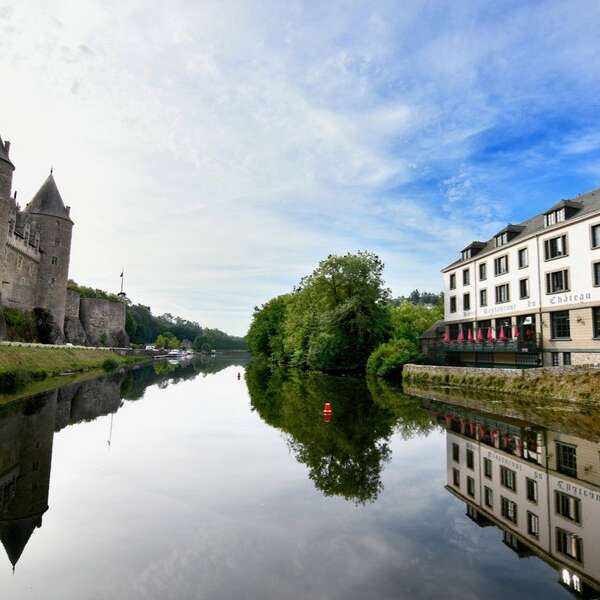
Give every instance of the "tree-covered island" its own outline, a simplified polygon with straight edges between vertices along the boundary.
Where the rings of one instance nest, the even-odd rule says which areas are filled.
[[[330,255],[309,275],[304,277],[291,293],[277,296],[256,309],[246,338],[248,349],[255,357],[265,359],[276,365],[328,372],[365,372],[384,377],[397,375],[405,363],[420,359],[419,335],[442,317],[440,298],[430,294],[423,296],[437,300],[435,305],[415,302],[422,296],[416,291],[407,299],[393,300],[383,280],[383,261],[370,251],[340,256]]]

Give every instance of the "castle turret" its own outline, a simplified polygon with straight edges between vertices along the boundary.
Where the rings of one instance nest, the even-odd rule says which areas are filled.
[[[68,275],[73,222],[70,218],[70,209],[64,205],[53,176],[52,172],[31,201],[26,207],[25,211],[36,226],[40,236],[40,251],[41,255],[38,273],[36,306],[46,309],[52,314],[56,325],[62,335],[64,324],[66,300],[66,290]]]
[[[10,198],[12,187],[12,180],[13,172],[15,168],[9,157],[10,142],[3,142],[0,136],[0,198]]]

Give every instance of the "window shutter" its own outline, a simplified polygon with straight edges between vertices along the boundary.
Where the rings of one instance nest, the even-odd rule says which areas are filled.
[[[552,289],[551,288],[551,276],[548,272],[546,275],[546,287],[547,293],[551,293]]]
[[[564,270],[564,289],[567,290],[569,289],[569,285],[568,270]]]

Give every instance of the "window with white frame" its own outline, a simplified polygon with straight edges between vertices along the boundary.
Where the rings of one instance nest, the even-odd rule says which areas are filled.
[[[545,216],[545,227],[551,226],[564,221],[566,217],[566,213],[564,208],[547,213]]]
[[[565,292],[569,290],[569,274],[568,269],[562,269],[562,270],[546,273],[546,293],[549,294]]]
[[[524,299],[529,298],[530,294],[529,287],[529,280],[527,277],[526,279],[522,279],[519,281],[519,285],[520,299]]]
[[[544,243],[545,259],[546,261],[566,256],[568,255],[567,239],[567,235],[561,235],[556,237],[545,240]]]
[[[529,266],[529,263],[528,248],[523,248],[518,251],[518,264],[519,268],[525,268]]]
[[[494,260],[494,272],[496,276],[508,273],[508,255],[504,255],[499,257]]]
[[[509,289],[509,284],[503,284],[495,287],[496,302],[497,304],[509,302],[510,298]]]

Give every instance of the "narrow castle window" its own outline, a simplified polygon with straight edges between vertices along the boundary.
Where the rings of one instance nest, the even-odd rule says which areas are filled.
[[[58,238],[55,238],[54,242],[54,246],[56,247],[60,246],[60,238],[56,237]]]
[[[51,264],[53,265],[57,265],[58,263],[58,257],[54,256],[53,256],[51,260]]]
[[[13,235],[14,231],[14,222],[15,221],[11,220],[9,222],[9,235]]]

